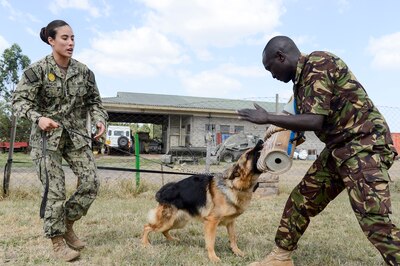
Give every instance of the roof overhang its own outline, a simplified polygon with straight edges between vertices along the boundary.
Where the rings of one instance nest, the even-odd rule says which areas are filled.
[[[237,118],[237,114],[235,110],[214,109],[200,108],[177,107],[167,106],[159,106],[143,105],[133,104],[119,103],[103,102],[103,105],[108,112],[139,114],[150,114],[169,115],[173,114],[178,115],[190,115],[210,117],[210,116],[232,118]]]

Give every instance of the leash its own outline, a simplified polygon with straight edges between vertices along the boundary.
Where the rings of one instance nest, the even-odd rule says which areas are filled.
[[[35,160],[39,160],[39,176],[42,176],[42,163],[44,167],[45,177],[45,185],[41,203],[40,208],[40,218],[44,218],[47,203],[49,187],[49,177],[47,169],[46,161],[47,151],[47,136],[45,131],[42,131],[42,156]],[[155,173],[165,174],[184,175],[193,175],[214,176],[214,173],[203,173],[192,171],[181,172],[165,171],[137,169],[116,167],[107,167],[97,166],[97,169],[119,171],[132,172]],[[88,136],[81,133],[75,130],[69,129],[62,125],[60,126],[69,133],[77,134],[96,143],[101,144],[108,145]],[[145,159],[154,163],[160,164],[162,166],[166,166],[173,169],[171,166],[151,160],[146,158],[140,157],[141,159]],[[123,152],[127,151],[121,150]]]
[[[86,139],[90,140],[96,144],[105,145],[103,146],[111,147],[105,143],[95,139],[87,135],[83,134],[78,131],[66,127],[60,123],[59,122],[60,127],[61,127],[67,131],[68,133],[72,133],[80,136],[85,138]],[[130,153],[125,150],[124,150],[117,148],[113,147],[113,149],[114,149],[121,152],[125,154],[129,154],[130,156]]]
[[[206,173],[208,174],[197,172],[179,172],[167,171],[149,170],[139,169],[141,170],[129,168],[109,167],[107,167],[97,166],[97,169],[108,170],[122,171],[129,172],[133,172],[152,173],[170,174],[181,175],[195,175],[213,176],[216,174],[214,173]]]
[[[9,178],[7,176],[7,172],[8,166],[12,164],[13,162],[16,163],[12,160],[14,159],[8,159],[5,165],[3,175],[3,193],[5,196],[8,192],[6,188],[8,188],[9,184]]]
[[[132,172],[156,173],[167,174],[190,175],[196,175],[213,176],[216,174],[214,173],[208,173],[192,171],[187,169],[183,169],[186,171],[178,172],[167,171],[149,170],[145,170],[141,169],[141,170],[129,168],[107,167],[105,167],[97,166],[98,169],[109,170],[123,171]],[[69,133],[71,133],[76,134],[94,142],[97,144],[102,144],[107,147],[110,148],[110,146],[103,142],[97,140],[87,135],[85,135],[75,130],[71,129],[68,128],[61,124],[60,126],[64,129]],[[160,163],[160,162],[139,156],[142,159],[153,163],[158,164],[161,166],[165,166],[171,169],[175,168],[164,163]],[[123,153],[131,155],[131,153],[121,149],[113,147],[113,149],[123,152]]]
[[[46,132],[44,131],[42,131],[42,157],[40,158],[39,165],[39,177],[41,177],[42,169],[42,158],[44,161],[44,168],[46,179],[45,187],[42,199],[40,210],[40,218],[44,218],[45,210],[47,204],[47,200],[49,187],[49,180],[47,168],[46,163],[47,147],[47,143]]]

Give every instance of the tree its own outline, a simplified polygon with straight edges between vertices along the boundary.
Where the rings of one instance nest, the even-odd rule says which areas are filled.
[[[149,124],[141,124],[138,129],[138,132],[145,132],[150,133],[150,128]]]
[[[0,100],[0,142],[10,142],[10,132],[12,124],[11,117],[11,105],[7,102]],[[28,142],[31,128],[31,123],[28,119],[22,118],[18,120],[17,129],[16,131],[15,142]]]
[[[162,125],[155,124],[151,124],[150,131],[151,129],[150,134],[151,138],[156,139],[162,139]]]
[[[3,97],[5,101],[4,109],[2,107],[1,119],[5,119],[2,124],[3,126],[7,126],[7,121],[10,121],[10,130],[5,129],[4,136],[10,136],[9,140],[10,142],[10,150],[8,154],[8,159],[4,170],[3,189],[3,195],[6,196],[9,192],[9,184],[11,172],[13,152],[12,148],[14,141],[20,138],[29,138],[27,132],[29,132],[30,124],[26,119],[21,119],[20,127],[16,128],[16,118],[12,113],[10,104],[12,93],[14,92],[16,84],[18,83],[22,70],[26,68],[31,62],[27,56],[22,54],[22,50],[19,45],[14,44],[9,48],[4,50],[2,57],[0,60],[0,101]],[[0,132],[2,136],[3,132]]]
[[[0,96],[4,98],[7,102],[11,99],[11,95],[15,88],[15,86],[18,82],[20,78],[20,74],[31,62],[28,56],[22,54],[22,50],[19,45],[14,43],[10,48],[5,49],[0,60]]]
[[[19,81],[22,70],[26,68],[31,62],[27,56],[22,54],[22,50],[18,44],[14,44],[9,48],[5,49],[0,60],[0,119],[1,123],[0,128],[0,135],[4,141],[10,141],[10,133],[12,116],[11,105],[11,97],[16,85]],[[27,119],[19,119],[18,127],[16,131],[16,137],[15,141],[28,141],[31,124]]]
[[[6,103],[0,100],[0,142],[8,141],[9,135],[9,131],[11,123],[10,118],[10,112],[7,110]]]

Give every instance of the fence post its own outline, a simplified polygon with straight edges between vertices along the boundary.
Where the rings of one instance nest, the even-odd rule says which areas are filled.
[[[164,184],[164,172],[163,174],[164,171],[163,164],[161,164],[161,170],[162,174],[161,172],[162,180],[162,187]]]
[[[10,139],[10,143],[7,162],[5,166],[4,176],[3,185],[3,196],[6,197],[9,193],[9,187],[11,171],[13,158],[14,144],[16,133],[16,124],[17,120],[15,115],[13,113],[11,116],[11,122]]]
[[[138,133],[135,133],[134,135],[135,151],[135,155],[136,171],[136,190],[138,190],[140,185],[140,171],[139,173],[140,167],[140,148],[139,137]]]
[[[206,158],[205,173],[210,173],[211,157],[211,147],[212,135],[210,131],[209,130],[206,134]]]

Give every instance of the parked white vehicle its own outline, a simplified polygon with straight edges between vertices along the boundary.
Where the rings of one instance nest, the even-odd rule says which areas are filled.
[[[303,149],[295,149],[293,156],[294,159],[306,160],[308,156],[308,154],[307,150]]]
[[[106,151],[107,149],[107,154],[111,154],[112,149],[127,151],[129,151],[132,146],[131,137],[131,131],[130,127],[126,126],[117,126],[109,125],[107,131],[106,138],[106,142],[105,142],[107,146]]]

